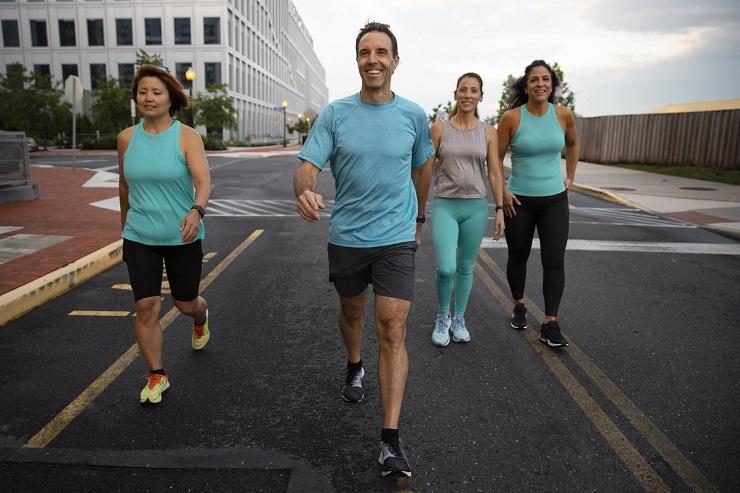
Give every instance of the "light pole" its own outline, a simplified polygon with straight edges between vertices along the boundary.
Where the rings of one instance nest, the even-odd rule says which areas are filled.
[[[287,147],[287,137],[286,133],[287,127],[287,110],[288,104],[287,100],[285,100],[281,103],[283,114],[284,114],[283,135],[283,147]]]
[[[192,103],[192,98],[193,86],[196,75],[195,71],[193,69],[190,65],[185,73],[185,77],[189,84],[189,93],[191,104],[189,113],[190,119],[189,123],[191,127],[194,127],[194,119]]]

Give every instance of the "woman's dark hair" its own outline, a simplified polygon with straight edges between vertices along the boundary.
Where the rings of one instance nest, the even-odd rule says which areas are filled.
[[[173,116],[178,112],[190,106],[190,99],[185,92],[183,85],[170,73],[167,68],[149,64],[145,64],[140,66],[133,80],[132,87],[132,98],[135,102],[138,91],[138,85],[141,79],[145,77],[155,77],[161,80],[165,86],[169,94],[171,105],[169,109],[169,115]]]
[[[368,21],[360,31],[356,38],[356,57],[358,56],[359,44],[361,38],[366,34],[373,31],[385,33],[390,37],[392,44],[393,57],[398,56],[398,46],[397,41],[388,24],[372,21]]]
[[[476,73],[469,72],[462,75],[458,78],[455,92],[459,87],[460,83],[463,79],[467,77],[474,78],[478,80],[480,85],[480,90],[481,96],[483,93],[483,81],[481,76]],[[457,103],[452,109],[450,117],[454,116],[457,112]],[[479,115],[476,107],[475,112],[475,117],[478,119]]]
[[[534,68],[539,66],[544,67],[549,71],[551,79],[552,90],[548,98],[548,102],[553,103],[556,91],[560,84],[559,78],[553,69],[543,60],[535,60],[526,67],[524,75],[515,81],[511,88],[509,109],[515,108],[527,103],[528,101],[528,96],[525,91],[528,77],[531,72]]]

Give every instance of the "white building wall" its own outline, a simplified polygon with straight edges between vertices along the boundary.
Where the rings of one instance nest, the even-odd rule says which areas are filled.
[[[91,90],[90,64],[106,64],[106,75],[119,78],[118,64],[135,62],[137,50],[142,49],[148,53],[161,55],[164,64],[174,75],[177,62],[191,64],[196,72],[193,93],[205,91],[205,63],[221,63],[221,81],[226,84],[235,104],[239,129],[226,137],[259,141],[282,137],[283,114],[275,109],[284,101],[288,102],[287,118],[289,122],[300,113],[317,112],[329,102],[324,69],[312,48],[312,41],[291,0],[168,0],[34,1],[20,0],[13,2],[0,2],[0,19],[18,19],[21,47],[5,47],[0,37],[0,73],[5,73],[7,65],[21,62],[28,71],[33,71],[35,64],[48,64],[54,79],[62,80],[62,64],[76,64],[84,89]],[[204,45],[203,17],[220,17],[220,39],[219,45]],[[133,46],[118,46],[116,36],[116,18],[132,18]],[[31,42],[30,19],[46,20],[48,47],[33,47]],[[87,19],[104,19],[104,46],[88,46]],[[145,38],[145,18],[161,18],[162,45],[147,45]],[[175,17],[190,17],[191,45],[175,45]],[[76,47],[65,47],[60,45],[59,19],[75,21]]]

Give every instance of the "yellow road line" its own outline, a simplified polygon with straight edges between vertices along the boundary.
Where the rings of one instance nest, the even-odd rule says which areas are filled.
[[[83,316],[106,317],[124,317],[129,315],[131,311],[114,311],[110,310],[106,311],[102,310],[74,310],[67,315],[74,316]]]
[[[132,289],[131,285],[127,283],[123,283],[121,284],[116,284],[112,285],[112,289],[126,290],[131,291]]]
[[[695,491],[707,491],[714,492],[718,491],[715,487],[680,451],[668,438],[622,391],[573,341],[569,341],[568,353],[573,360],[630,422],[634,427],[663,458],[679,477]],[[481,249],[480,257],[496,275],[502,283],[506,283],[506,275],[485,251]],[[543,321],[545,314],[531,300],[526,299],[528,311],[539,322]],[[510,310],[513,305],[508,298],[501,305]],[[530,339],[538,340],[536,335],[528,334]],[[476,267],[480,269],[487,278],[487,274],[477,263]],[[503,292],[494,284],[498,294]],[[499,296],[495,295],[501,304]]]
[[[44,448],[76,418],[99,395],[139,356],[138,344],[134,344],[80,394],[26,443],[24,448]],[[238,255],[259,237],[264,230],[256,230],[238,246],[207,275],[200,283],[200,292],[202,292],[236,259]],[[180,312],[174,306],[161,318],[160,323],[163,331],[172,323]]]
[[[207,252],[203,257],[202,262],[205,263],[209,262],[211,258],[212,258],[217,255],[217,252]]]

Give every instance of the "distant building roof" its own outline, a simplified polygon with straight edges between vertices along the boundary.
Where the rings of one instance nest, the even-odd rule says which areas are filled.
[[[740,98],[735,99],[719,100],[714,101],[698,102],[678,104],[669,104],[653,110],[648,113],[674,113],[691,112],[712,111],[725,110],[740,109]]]

